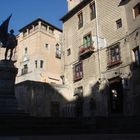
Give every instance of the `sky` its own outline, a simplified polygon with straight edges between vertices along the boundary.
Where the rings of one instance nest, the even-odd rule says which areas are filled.
[[[64,16],[67,12],[67,0],[0,0],[0,25],[11,13],[12,15],[9,25],[9,31],[10,29],[14,29],[14,30],[17,35],[19,33],[18,30],[25,26],[34,20],[38,18],[41,18],[52,24],[61,29],[62,29],[62,23],[60,20],[60,18]]]

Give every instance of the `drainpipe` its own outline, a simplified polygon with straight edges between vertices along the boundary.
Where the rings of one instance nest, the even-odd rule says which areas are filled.
[[[98,14],[97,4],[97,0],[95,0],[95,8],[96,16],[95,21],[96,31],[96,35],[97,41],[96,39],[97,43],[97,47],[98,59],[98,65],[100,80],[102,78],[101,71],[101,64],[100,59],[101,61],[100,52],[99,39],[99,27]]]

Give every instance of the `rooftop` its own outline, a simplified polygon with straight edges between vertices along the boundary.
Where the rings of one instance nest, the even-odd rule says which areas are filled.
[[[28,28],[32,25],[40,21],[45,24],[50,26],[59,31],[62,32],[62,30],[48,22],[40,18],[38,18],[36,19],[22,28],[18,30],[20,31],[18,32],[22,32]]]
[[[119,4],[119,6],[121,6],[126,4],[131,0],[121,0]]]
[[[71,10],[65,15],[60,19],[60,20],[64,22],[68,20],[70,18],[76,13],[80,10],[90,2],[93,0],[84,0],[81,2]]]

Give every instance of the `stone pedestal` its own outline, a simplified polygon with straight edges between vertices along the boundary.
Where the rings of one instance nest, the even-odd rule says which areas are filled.
[[[12,61],[5,60],[1,60],[0,63],[0,115],[3,114],[17,113],[18,111],[17,103],[14,91],[15,91],[15,78],[18,71],[18,70],[14,65]]]

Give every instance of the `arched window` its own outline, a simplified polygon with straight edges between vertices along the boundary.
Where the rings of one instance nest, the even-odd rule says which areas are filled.
[[[61,48],[59,44],[57,42],[56,47],[56,58],[62,59],[61,58]]]

